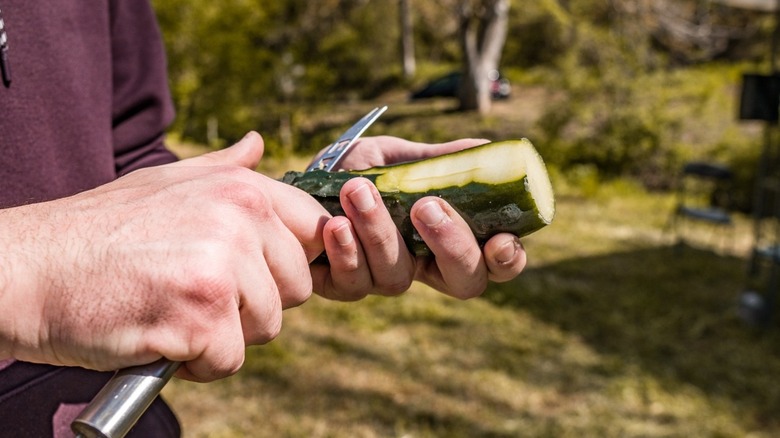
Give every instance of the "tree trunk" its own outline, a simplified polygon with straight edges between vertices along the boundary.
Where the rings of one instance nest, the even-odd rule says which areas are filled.
[[[416,72],[416,68],[414,44],[412,20],[409,5],[409,0],[399,0],[399,13],[401,33],[401,41],[402,61],[403,77],[407,80],[412,79]]]
[[[497,70],[502,50],[506,39],[509,4],[509,0],[460,0],[459,7],[459,35],[463,53],[463,73],[459,91],[460,109],[464,111],[477,110],[482,114],[489,113],[491,106],[491,95],[489,73],[493,70]]]

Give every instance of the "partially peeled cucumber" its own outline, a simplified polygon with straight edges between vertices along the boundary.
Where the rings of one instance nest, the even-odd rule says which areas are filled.
[[[416,201],[426,196],[437,196],[447,201],[465,219],[481,246],[493,235],[503,232],[514,234],[520,237],[527,235],[551,223],[555,212],[554,194],[544,162],[528,139],[490,143],[427,159],[355,171],[328,172],[319,170],[308,172],[287,172],[282,181],[305,191],[315,198],[333,215],[344,215],[339,200],[340,189],[347,180],[357,177],[365,177],[374,183],[410,251],[418,255],[430,255],[430,250],[412,225],[409,212]]]

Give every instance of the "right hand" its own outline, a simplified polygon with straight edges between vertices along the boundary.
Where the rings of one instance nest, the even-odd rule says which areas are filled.
[[[416,202],[409,213],[412,223],[434,255],[419,257],[409,252],[375,186],[366,178],[354,178],[342,186],[339,199],[347,216],[336,216],[325,225],[324,235],[329,264],[312,265],[312,273],[316,293],[328,298],[346,301],[361,299],[368,294],[396,295],[408,289],[414,279],[448,295],[463,299],[479,296],[487,289],[489,282],[506,282],[520,274],[526,265],[526,254],[518,237],[508,233],[500,233],[491,237],[482,247],[478,244],[467,222],[444,200],[434,196],[424,197]],[[388,136],[362,137],[349,151],[338,166],[345,169],[361,169],[433,157],[485,143],[484,139],[464,139],[438,144],[425,144]]]
[[[250,170],[258,164],[264,147],[260,136],[252,132],[231,148],[173,164],[140,170],[92,190],[59,200],[0,211],[0,351],[0,359],[7,355],[21,360],[108,370],[149,363],[161,357],[184,363],[176,375],[194,381],[209,381],[232,374],[243,364],[245,345],[266,343],[280,332],[283,308],[299,305],[310,296],[312,284],[308,263],[323,251],[322,226],[331,217],[316,201],[301,191]]]

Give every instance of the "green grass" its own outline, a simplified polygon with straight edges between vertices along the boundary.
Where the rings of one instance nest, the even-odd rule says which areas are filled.
[[[745,252],[750,223],[740,217],[734,241],[722,243],[700,228],[694,235],[695,246],[676,247],[664,228],[674,200],[669,195],[649,194],[624,181],[583,190],[557,177],[558,215],[552,225],[525,239],[530,266],[513,282],[492,286],[481,298],[463,302],[447,298],[419,284],[397,299],[372,297],[357,303],[336,303],[317,298],[286,313],[282,335],[267,346],[248,348],[246,365],[238,375],[206,385],[174,380],[163,392],[182,420],[185,437],[767,437],[780,435],[780,330],[757,331],[746,326],[736,317],[736,300],[745,283]]]

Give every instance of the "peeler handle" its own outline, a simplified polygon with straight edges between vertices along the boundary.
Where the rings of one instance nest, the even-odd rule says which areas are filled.
[[[71,428],[77,437],[88,438],[123,438],[131,429],[157,396],[179,367],[181,362],[174,362],[163,358],[150,364],[122,369],[112,377],[75,420],[71,424]]]

